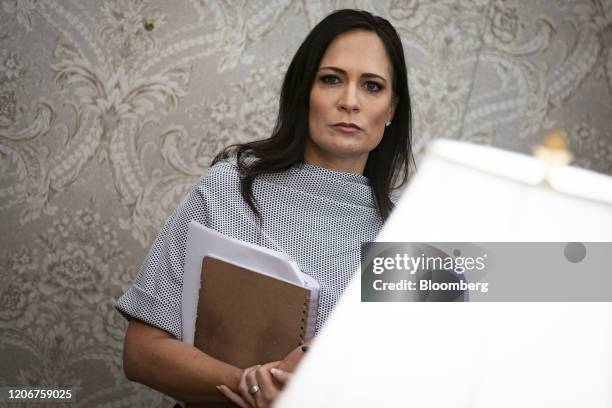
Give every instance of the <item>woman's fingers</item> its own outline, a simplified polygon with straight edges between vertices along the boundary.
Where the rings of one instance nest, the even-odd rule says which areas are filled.
[[[250,392],[251,388],[256,385],[255,372],[261,365],[256,365],[243,370],[238,388],[239,393],[243,400],[247,401],[251,406],[256,407],[256,402],[254,396]]]
[[[278,368],[271,368],[270,371],[274,379],[284,386],[291,379],[293,374],[285,371]]]
[[[235,393],[228,387],[224,385],[220,385],[216,387],[224,396],[237,405],[242,408],[251,408],[251,405],[244,400],[240,395]]]
[[[262,370],[262,366],[258,366],[258,367],[248,373],[247,378],[247,384],[249,387],[249,393],[255,401],[255,406],[258,408],[265,408],[269,406],[265,397],[264,396],[265,393],[264,386],[260,380],[259,371]],[[254,388],[252,387],[256,387],[256,391],[254,392]]]
[[[220,391],[233,402],[243,408],[245,403],[247,408],[250,406],[260,408],[265,408],[269,407],[286,383],[291,377],[291,373],[278,369],[279,362],[277,361],[262,365],[253,366],[243,370],[238,388],[239,395],[235,393],[225,386],[221,386]],[[274,375],[270,372],[274,369]]]
[[[278,362],[272,362],[274,363],[269,363],[259,368],[255,372],[258,385],[259,383],[260,391],[261,395],[255,396],[258,397],[257,401],[260,407],[264,402],[267,408],[280,392],[280,390],[275,383],[271,374],[270,373],[270,369],[278,365]]]

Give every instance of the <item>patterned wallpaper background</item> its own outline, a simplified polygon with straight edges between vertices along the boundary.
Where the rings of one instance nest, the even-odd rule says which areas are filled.
[[[441,137],[466,140],[526,152],[540,140],[543,128],[566,127],[577,165],[612,175],[612,0],[388,0],[322,1],[288,0],[258,1],[188,0],[2,0],[0,12],[0,385],[79,386],[78,402],[70,407],[170,407],[170,399],[124,379],[121,366],[122,337],[127,323],[113,310],[114,299],[131,283],[161,224],[205,169],[217,151],[229,143],[264,138],[271,132],[277,106],[277,93],[288,62],[309,29],[332,9],[347,7],[367,9],[388,18],[400,32],[405,46],[416,121],[414,146],[418,157],[427,141]]]

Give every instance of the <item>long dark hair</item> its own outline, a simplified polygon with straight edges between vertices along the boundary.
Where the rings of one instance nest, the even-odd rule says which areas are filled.
[[[240,177],[241,194],[249,206],[260,219],[260,215],[252,191],[253,179],[262,174],[283,171],[296,164],[304,162],[304,153],[309,134],[309,101],[311,88],[321,60],[330,43],[340,34],[352,30],[365,30],[376,33],[383,43],[393,68],[392,90],[396,103],[395,113],[390,125],[386,127],[381,142],[369,155],[363,174],[369,178],[381,218],[385,221],[393,207],[389,191],[401,186],[407,181],[412,161],[411,142],[411,130],[412,118],[406,65],[401,41],[397,32],[387,20],[362,10],[343,9],[333,12],[316,25],[303,42],[290,63],[281,88],[279,110],[275,126],[271,136],[267,139],[228,146],[215,157],[213,164],[232,155],[236,156]]]

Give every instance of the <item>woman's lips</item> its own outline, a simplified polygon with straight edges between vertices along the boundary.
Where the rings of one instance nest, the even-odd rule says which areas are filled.
[[[354,134],[362,130],[355,125],[343,124],[336,124],[331,126],[333,128],[344,133]]]

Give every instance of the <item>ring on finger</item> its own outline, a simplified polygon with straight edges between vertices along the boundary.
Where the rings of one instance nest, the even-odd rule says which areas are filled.
[[[249,388],[248,393],[251,395],[255,395],[258,391],[259,393],[260,388],[258,384],[256,384]]]

